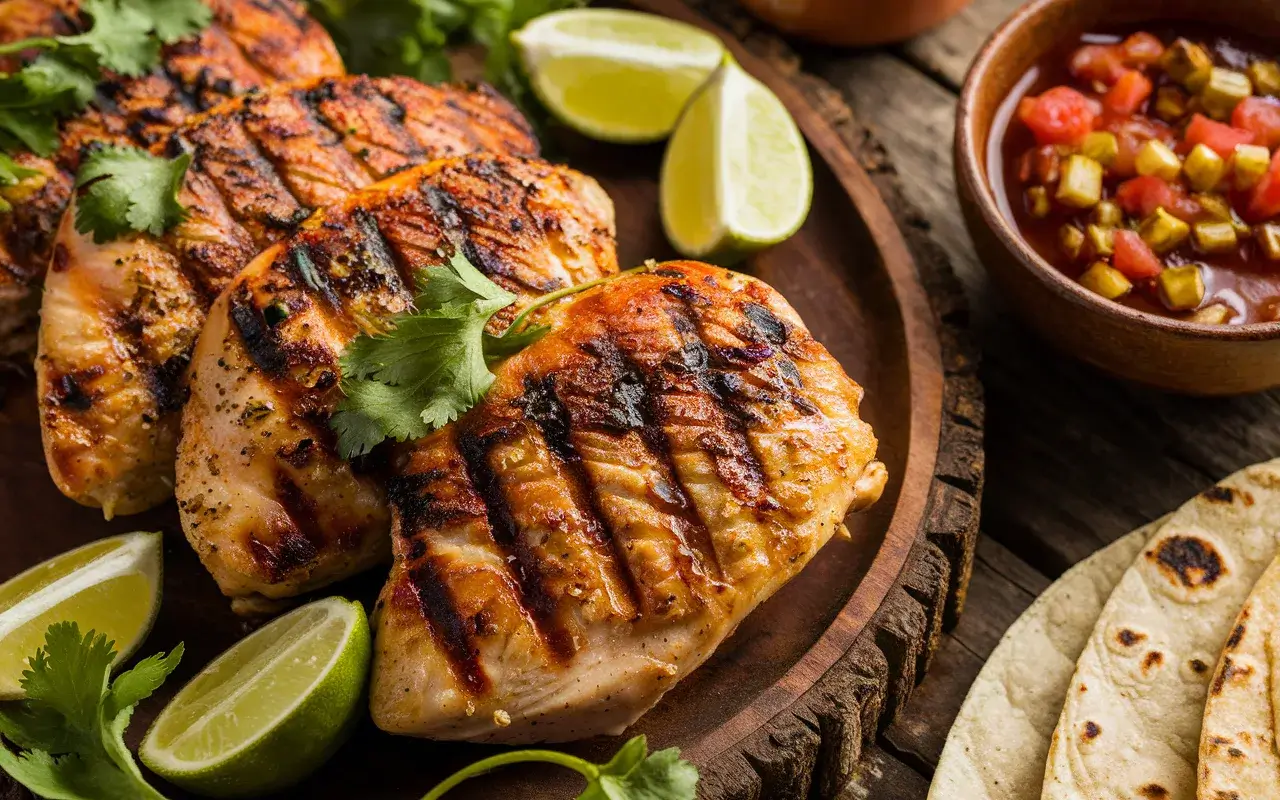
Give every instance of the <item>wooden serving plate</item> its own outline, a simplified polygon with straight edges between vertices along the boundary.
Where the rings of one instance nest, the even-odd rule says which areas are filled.
[[[871,142],[862,138],[830,86],[794,71],[786,46],[766,35],[751,35],[752,49],[678,0],[635,0],[635,6],[709,28],[724,39],[738,62],[780,95],[810,142],[815,178],[814,211],[796,237],[738,267],[778,287],[867,393],[862,412],[875,428],[891,479],[883,499],[872,510],[849,520],[852,539],[830,542],[799,577],[747,619],[715,655],[627,733],[647,733],[653,748],[677,746],[702,769],[701,796],[709,798],[831,798],[848,778],[863,746],[905,701],[926,666],[944,622],[952,625],[961,607],[973,554],[981,480],[981,400],[972,357],[962,339],[963,303],[942,257],[920,228],[909,225],[905,239],[895,220],[915,219]],[[160,619],[143,649],[147,654],[185,641],[188,655],[171,683],[139,710],[130,733],[134,745],[163,703],[196,671],[247,632],[184,541],[173,507],[109,522],[61,497],[45,473],[31,381],[10,379],[0,418],[0,580],[53,555],[103,535],[141,529],[165,531],[165,591]],[[420,797],[440,779],[496,748],[391,737],[366,722],[329,765],[287,797],[405,800]],[[656,202],[661,146],[623,148],[578,141],[568,144],[569,162],[599,179],[616,202],[622,263],[674,256],[661,231]],[[582,782],[568,771],[521,766],[464,784],[449,797],[557,800],[574,797]],[[335,592],[371,601],[385,576],[383,571],[342,584]],[[597,739],[565,748],[594,760],[605,761],[623,739]],[[722,0],[710,0],[704,11],[726,18],[743,39],[751,26]],[[0,774],[0,799],[28,796]],[[878,167],[873,181],[854,154]]]

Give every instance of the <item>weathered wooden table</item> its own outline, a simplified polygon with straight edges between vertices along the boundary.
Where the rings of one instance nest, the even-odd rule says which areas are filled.
[[[965,613],[939,649],[928,674],[908,704],[880,734],[841,800],[924,798],[948,731],[975,675],[1008,626],[1057,575],[1103,545],[1176,507],[1204,486],[1241,467],[1280,454],[1280,391],[1223,401],[1172,396],[1109,378],[1056,352],[1018,323],[990,284],[964,228],[954,189],[951,152],[955,104],[968,64],[989,33],[1020,4],[1018,0],[976,0],[970,8],[945,25],[900,47],[854,52],[792,43],[803,69],[825,79],[841,92],[857,119],[884,148],[905,189],[963,283],[971,308],[971,325],[982,351],[981,377],[986,393],[986,487],[982,510],[982,530]]]

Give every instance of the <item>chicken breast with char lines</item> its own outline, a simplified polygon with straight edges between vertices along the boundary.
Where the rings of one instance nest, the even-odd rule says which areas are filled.
[[[617,272],[611,201],[595,181],[568,168],[504,156],[479,155],[441,161],[400,174],[314,216],[297,235],[257,258],[215,302],[196,351],[177,464],[177,495],[185,534],[221,587],[242,613],[270,610],[273,600],[297,596],[390,557],[390,515],[380,480],[337,457],[328,420],[340,399],[338,355],[357,333],[384,331],[389,317],[410,307],[414,274],[422,268],[440,264],[458,248],[478,268],[522,300],[490,323],[495,331],[505,326],[518,306],[545,292]]]
[[[165,47],[161,67],[139,78],[109,76],[98,86],[98,97],[88,109],[62,123],[60,148],[49,160],[26,152],[16,160],[43,173],[0,191],[13,210],[0,212],[0,357],[33,354],[40,285],[49,263],[55,232],[71,196],[75,172],[87,145],[98,142],[149,147],[189,116],[232,97],[274,82],[342,75],[344,67],[327,33],[307,13],[299,0],[206,0],[214,12],[213,23],[198,35]],[[35,37],[80,33],[89,23],[79,12],[79,0],[5,0],[0,3],[0,44]],[[16,58],[0,60],[6,71],[20,67]]]
[[[841,525],[846,513],[878,500],[886,478],[872,430],[857,414],[863,393],[779,294],[761,281],[707,265],[679,261],[620,277],[551,310],[549,335],[504,363],[483,402],[457,422],[415,443],[398,456],[389,488],[394,514],[395,565],[378,603],[371,703],[374,720],[384,731],[432,738],[511,743],[570,740],[622,731],[707,658],[746,615],[798,573]]]
[[[241,269],[264,248],[290,234],[314,209],[339,202],[353,192],[400,170],[438,158],[480,150],[534,156],[538,146],[524,118],[493,90],[424,85],[406,78],[348,77],[285,85],[221,105],[175,130],[155,150],[167,153],[190,152],[194,158],[179,197],[190,217],[161,237],[144,235],[100,245],[75,231],[70,212],[61,229],[43,297],[37,377],[45,454],[52,477],[64,494],[85,505],[101,507],[107,516],[143,511],[171,497],[180,408],[186,398],[186,367],[210,303]]]

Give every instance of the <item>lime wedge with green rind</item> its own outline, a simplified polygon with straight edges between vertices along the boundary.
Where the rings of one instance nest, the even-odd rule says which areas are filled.
[[[363,697],[371,656],[371,638],[367,617],[360,603],[329,597],[299,608],[258,630],[218,657],[176,695],[148,730],[139,752],[142,762],[166,780],[195,793],[217,797],[244,797],[271,793],[294,785],[327,761],[344,741],[363,709]]]
[[[129,659],[149,633],[159,610],[162,574],[162,535],[157,533],[142,532],[100,540],[55,557],[36,566],[0,585],[0,700],[19,699],[24,693],[20,685],[21,673],[28,668],[28,659],[44,644],[45,634],[51,624],[66,621],[77,622],[82,631],[94,630],[115,643],[118,665]]]
[[[537,99],[560,121],[589,137],[614,142],[629,143],[659,141],[669,135],[687,101],[723,61],[724,47],[717,38],[693,26],[651,14],[632,11],[600,8],[566,10],[539,16],[511,36]]]
[[[686,257],[727,263],[788,239],[803,225],[811,204],[813,188],[812,168],[805,140],[783,103],[764,85],[728,59],[692,99],[680,119],[667,147],[660,179],[660,207],[664,228],[673,246]]]

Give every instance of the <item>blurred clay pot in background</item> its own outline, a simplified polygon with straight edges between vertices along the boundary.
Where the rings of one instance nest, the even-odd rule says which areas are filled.
[[[940,23],[961,10],[971,0],[739,0],[753,14],[787,32],[826,44],[849,46],[861,46],[886,43],[906,39]]]

